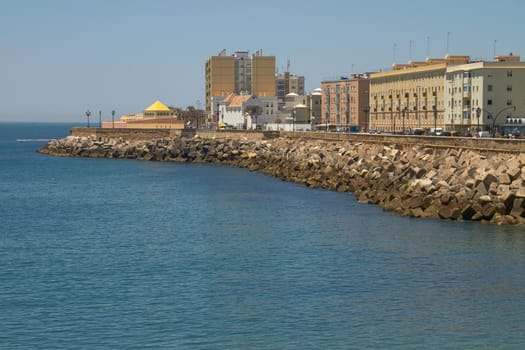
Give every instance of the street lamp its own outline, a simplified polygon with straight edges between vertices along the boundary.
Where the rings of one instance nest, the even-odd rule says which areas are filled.
[[[368,118],[368,114],[370,110],[370,108],[369,106],[365,106],[363,109],[363,111],[365,114],[365,130],[363,131],[368,132],[369,122]]]
[[[90,126],[89,118],[91,114],[91,111],[90,113],[89,108],[85,113],[85,114],[87,117],[87,128],[91,127]]]
[[[392,113],[393,121],[393,134],[397,133],[396,132],[396,114],[394,113]]]
[[[296,111],[295,107],[293,107],[292,114],[292,124],[293,126],[292,131],[295,132],[295,123]]]
[[[112,110],[111,115],[112,113],[112,125],[113,129],[115,127],[114,120],[115,114],[115,110]]]
[[[475,131],[480,131],[480,123],[481,109],[482,108],[478,107],[475,109],[477,120],[477,130]]]
[[[495,137],[496,122],[498,118],[501,114],[503,112],[510,109],[516,110],[516,106],[509,106],[502,109],[498,112],[494,118],[489,114],[487,118],[492,119],[492,123],[491,130],[492,136]]]
[[[437,106],[435,105],[433,105],[433,109],[434,117],[434,135],[436,134],[437,130]]]
[[[407,109],[405,106],[402,111],[402,134],[405,134],[405,116]]]

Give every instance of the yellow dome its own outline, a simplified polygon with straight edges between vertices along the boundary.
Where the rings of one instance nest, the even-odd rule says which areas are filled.
[[[146,107],[145,111],[170,111],[170,109],[165,105],[161,102],[157,100],[151,105],[147,108]]]

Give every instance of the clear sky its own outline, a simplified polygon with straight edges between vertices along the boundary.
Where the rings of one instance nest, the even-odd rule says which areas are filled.
[[[392,63],[423,60],[428,56],[470,55],[472,59],[492,60],[494,48],[497,54],[515,53],[525,58],[524,0],[481,1],[473,0],[410,1],[406,0],[267,0],[263,1],[211,0],[171,1],[163,0],[0,0],[0,121],[85,121],[84,111],[90,109],[98,121],[98,110],[102,111],[104,120],[111,120],[110,111],[115,109],[118,115],[139,112],[158,99],[168,105],[184,108],[189,105],[203,107],[205,99],[204,68],[206,59],[224,49],[230,54],[234,52],[263,50],[263,55],[275,55],[278,71],[284,71],[289,58],[291,73],[305,76],[307,91],[319,87],[321,81],[335,78],[352,73],[390,69]]]

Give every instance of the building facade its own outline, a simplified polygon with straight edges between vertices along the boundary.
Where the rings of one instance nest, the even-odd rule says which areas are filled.
[[[444,129],[445,104],[444,99],[444,83],[447,66],[466,63],[470,60],[468,56],[449,56],[444,59],[428,59],[424,62],[411,62],[402,65],[398,64],[394,66],[392,71],[372,73],[370,77],[370,106],[369,117],[370,129],[386,132],[409,133],[418,130],[434,131],[439,128]]]
[[[325,81],[321,83],[321,122],[317,127],[323,129],[335,128],[339,130],[356,131],[368,130],[368,125],[370,80],[368,74],[354,74],[351,79],[343,79],[335,81]]]
[[[296,123],[305,124],[310,123],[309,104],[309,96],[301,95],[296,94],[298,93],[290,93],[285,96],[284,100],[284,104],[280,111],[279,118],[281,123]]]
[[[465,133],[477,131],[489,131],[493,134],[504,134],[511,133],[512,128],[519,130],[519,123],[522,119],[516,117],[525,114],[525,108],[523,98],[525,91],[525,62],[520,62],[520,56],[508,55],[510,56],[497,56],[493,62],[475,62],[447,67],[445,79],[445,130],[457,130]],[[514,124],[514,120],[519,122]]]
[[[177,119],[172,110],[160,101],[156,101],[146,108],[143,113],[139,113],[121,116],[120,120],[104,121],[102,124],[102,128],[125,128],[148,129],[184,129],[184,121]]]
[[[297,76],[292,74],[288,72],[276,74],[276,94],[278,98],[279,104],[279,110],[284,104],[284,99],[287,94],[291,93],[295,93],[298,95],[305,95],[305,81],[304,76]]]
[[[209,57],[205,64],[206,94],[206,111],[209,120],[217,119],[217,115],[215,114],[216,106],[212,105],[212,98],[217,97],[225,97],[232,93],[239,95],[275,96],[275,56],[263,56],[262,51],[258,51],[251,56],[248,51],[236,52],[232,55],[228,56],[224,49],[219,55]]]
[[[263,129],[266,124],[273,122],[275,113],[277,106],[277,100],[276,96],[257,97],[253,95],[238,95],[232,93],[218,103],[218,125],[228,125],[236,129]]]
[[[310,95],[309,103],[310,111],[310,122],[312,125],[311,130],[316,128],[314,127],[322,122],[322,89],[316,87]]]

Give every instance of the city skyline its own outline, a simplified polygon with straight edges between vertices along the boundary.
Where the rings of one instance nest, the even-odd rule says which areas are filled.
[[[111,109],[119,115],[137,112],[156,100],[181,108],[191,105],[205,108],[204,62],[224,49],[230,54],[236,51],[263,51],[264,55],[276,56],[276,69],[283,73],[290,59],[290,73],[305,76],[305,90],[310,91],[321,86],[321,82],[355,73],[390,70],[392,64],[423,60],[427,57],[443,57],[447,55],[469,55],[474,60],[492,60],[494,55],[507,54],[525,55],[525,41],[520,32],[520,14],[525,7],[520,1],[504,0],[494,4],[478,4],[474,1],[463,1],[459,4],[449,0],[434,4],[419,4],[411,1],[362,3],[354,1],[290,1],[283,3],[274,0],[248,5],[239,1],[197,1],[181,4],[171,1],[92,1],[88,3],[74,3],[62,0],[38,1],[23,0],[19,1],[2,1],[3,10],[0,16],[0,42],[4,52],[0,59],[2,74],[0,82],[0,121],[61,121],[84,122],[86,108],[97,114],[102,109],[104,120],[111,119]]]

